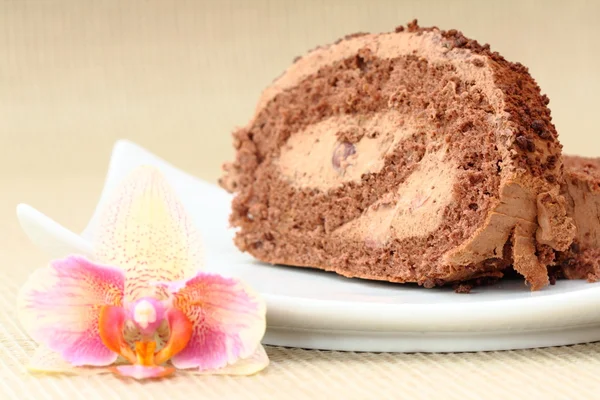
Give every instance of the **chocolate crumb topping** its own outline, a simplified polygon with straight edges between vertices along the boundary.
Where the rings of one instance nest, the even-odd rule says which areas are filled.
[[[416,32],[420,30],[417,19],[415,19],[411,21],[411,22],[407,24],[407,28],[408,32]]]
[[[541,120],[537,119],[532,122],[531,127],[535,132],[539,134],[544,131],[545,124]]]
[[[535,150],[535,145],[533,141],[529,138],[523,135],[519,135],[521,136],[517,136],[516,140],[518,144],[521,148],[526,150],[529,152],[534,152]]]

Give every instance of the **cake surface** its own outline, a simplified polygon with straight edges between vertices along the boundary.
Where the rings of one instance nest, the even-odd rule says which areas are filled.
[[[220,185],[235,194],[230,223],[239,229],[234,243],[263,262],[334,271],[344,276],[399,282],[413,282],[428,287],[499,277],[514,268],[535,291],[550,283],[549,269],[556,261],[555,254],[570,252],[577,231],[564,190],[561,146],[547,106],[549,101],[523,65],[512,63],[457,31],[420,27],[414,22],[391,33],[351,35],[330,45],[317,48],[297,60],[263,92],[251,122],[234,133],[235,161],[227,165]]]
[[[563,191],[567,201],[568,214],[572,217],[577,227],[576,235],[572,244],[567,251],[558,253],[556,261],[557,267],[557,276],[572,279],[585,279],[589,281],[600,281],[600,159],[575,156],[564,156],[565,174]]]

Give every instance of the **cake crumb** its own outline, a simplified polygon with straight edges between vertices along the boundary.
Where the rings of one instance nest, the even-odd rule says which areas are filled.
[[[461,283],[459,284],[454,286],[454,289],[455,293],[460,294],[470,294],[473,287],[473,285],[469,283]]]

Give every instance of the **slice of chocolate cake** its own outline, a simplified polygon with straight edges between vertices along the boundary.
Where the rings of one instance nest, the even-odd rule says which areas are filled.
[[[414,282],[427,287],[502,276],[509,267],[520,273],[534,290],[549,284],[548,267],[556,251],[567,251],[575,235],[574,223],[566,214],[566,202],[559,189],[562,175],[561,147],[547,107],[548,101],[523,65],[507,62],[503,57],[454,30],[418,27],[416,21],[391,33],[351,35],[328,46],[319,47],[298,60],[263,92],[250,124],[234,133],[236,160],[227,166],[221,185],[235,194],[231,224],[237,228],[236,245],[264,262],[329,270],[345,276],[399,282]]]

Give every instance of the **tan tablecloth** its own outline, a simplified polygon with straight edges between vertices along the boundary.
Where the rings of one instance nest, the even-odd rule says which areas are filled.
[[[526,63],[551,99],[552,112],[567,152],[590,155],[599,154],[600,137],[593,134],[600,82],[597,67],[600,56],[600,2],[518,1],[355,1],[351,0],[159,1],[0,0],[0,398],[31,399],[94,398],[257,398],[517,398],[598,398],[600,394],[600,344],[538,350],[476,354],[361,354],[269,348],[272,365],[261,374],[248,378],[206,377],[177,377],[162,382],[138,383],[107,377],[35,377],[24,371],[23,364],[33,347],[14,319],[15,293],[28,273],[48,260],[25,239],[18,226],[13,209],[18,202],[30,203],[77,232],[83,228],[100,191],[110,150],[116,138],[128,137],[196,175],[215,181],[222,161],[231,156],[229,131],[249,118],[260,90],[299,53],[353,31],[383,31],[418,16],[422,24],[463,29],[466,34],[490,43],[509,58]]]

